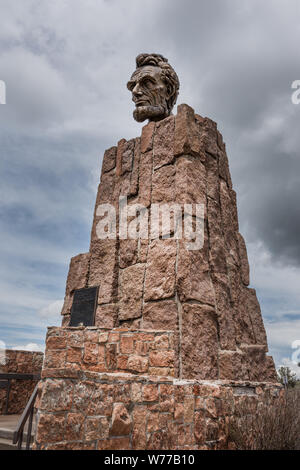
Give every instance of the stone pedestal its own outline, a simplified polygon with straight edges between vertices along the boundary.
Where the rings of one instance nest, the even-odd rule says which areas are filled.
[[[198,115],[188,105],[179,105],[177,115],[143,127],[141,137],[128,141],[124,139],[105,152],[96,203],[89,252],[76,256],[71,260],[63,309],[63,328],[49,329],[44,367],[44,382],[37,438],[37,447],[100,448],[179,448],[208,446],[211,440],[219,448],[224,445],[227,412],[223,410],[222,399],[228,395],[234,403],[237,388],[256,396],[256,387],[276,391],[276,374],[272,358],[266,355],[267,341],[259,305],[254,289],[249,288],[249,269],[245,243],[239,231],[236,198],[232,185],[224,141],[214,122]],[[68,328],[75,289],[99,286],[94,328],[76,329]],[[128,221],[133,220],[131,211],[136,204],[142,205],[148,215],[148,236],[136,239],[124,234],[123,214],[120,210],[125,195],[127,199]],[[175,230],[186,208],[194,225],[199,221],[194,212],[195,204],[201,205],[203,212],[201,217],[203,245],[192,250],[187,242],[186,218],[182,227],[183,237]],[[171,237],[166,238],[165,224],[159,238],[152,231],[155,208],[165,204],[176,206],[171,218]],[[109,203],[116,211],[116,237],[98,239],[101,220],[98,207]],[[46,430],[53,411],[59,416],[57,437]],[[62,389],[68,385],[72,397],[67,408],[56,408],[65,401],[61,397]],[[97,403],[102,410],[85,415],[84,409]],[[90,401],[89,387],[100,398]],[[104,412],[101,404],[105,395],[109,403]],[[72,419],[78,433],[72,437]],[[123,431],[120,438],[116,433],[119,425]],[[204,422],[208,432],[200,434]],[[129,390],[119,397],[118,389]]]
[[[231,444],[228,436],[230,419],[242,411],[247,403],[255,414],[264,401],[271,403],[279,398],[282,392],[282,386],[270,382],[217,380],[187,380],[174,378],[176,356],[173,331],[113,329],[72,327],[61,328],[53,327],[48,329],[46,356],[42,375],[43,379],[38,402],[39,416],[35,448],[52,450],[67,449],[98,450],[147,449],[186,450],[227,449]]]

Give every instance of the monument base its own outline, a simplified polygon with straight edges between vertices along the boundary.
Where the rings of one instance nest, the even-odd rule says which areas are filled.
[[[114,329],[108,330],[97,328],[55,328],[48,330],[47,347],[38,402],[38,420],[34,448],[43,449],[148,450],[186,450],[227,449],[232,447],[229,437],[229,424],[232,417],[241,415],[245,405],[250,405],[254,414],[264,401],[276,401],[282,393],[282,386],[273,382],[237,381],[225,380],[186,380],[178,377],[180,366],[176,357],[176,348],[172,331]]]

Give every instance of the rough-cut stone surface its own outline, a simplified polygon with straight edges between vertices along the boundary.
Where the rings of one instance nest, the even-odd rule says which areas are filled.
[[[250,282],[249,275],[249,265],[246,246],[244,239],[240,233],[237,234],[238,242],[239,253],[241,265],[241,278],[244,285],[248,286]]]
[[[231,444],[228,433],[228,423],[242,403],[252,405],[254,413],[258,412],[260,406],[267,399],[279,404],[283,391],[280,385],[266,382],[252,382],[249,388],[249,382],[203,381],[198,380],[182,381],[161,377],[154,380],[148,376],[139,377],[131,374],[123,375],[91,374],[88,378],[82,375],[74,385],[69,379],[49,377],[43,380],[41,403],[38,418],[37,431],[34,448],[51,450],[60,449],[137,450],[141,449],[156,450],[176,450],[231,449]]]
[[[88,280],[89,264],[90,256],[89,252],[84,254],[80,254],[72,258],[70,263],[66,286],[66,291],[63,308],[62,309],[62,315],[70,314],[71,309],[73,300],[74,290],[86,287]]]
[[[156,240],[152,241],[149,247],[147,260],[144,297],[145,301],[168,298],[174,296],[175,292],[175,274],[176,252],[176,240]]]
[[[116,164],[116,159],[117,147],[114,146],[109,149],[106,150],[104,154],[102,166],[102,173],[106,173],[115,168]]]
[[[181,346],[182,376],[185,378],[209,379],[213,380],[218,378],[218,345],[217,324],[214,309],[208,306],[189,303],[191,304],[183,304],[182,309],[182,333]]]
[[[142,129],[141,140],[141,152],[144,153],[152,149],[153,143],[153,138],[155,127],[155,123],[153,122],[149,122],[149,123],[145,125]]]
[[[223,230],[221,219],[221,212],[219,204],[214,200],[208,198],[208,220],[209,242],[209,263],[212,271],[219,273],[227,273],[226,254],[226,250],[224,245]]]
[[[130,189],[129,196],[136,196],[138,192],[139,186],[139,169],[140,159],[141,149],[140,138],[136,138],[135,141],[132,170],[130,181]]]
[[[167,329],[176,330],[178,326],[178,310],[176,302],[173,300],[164,300],[166,301],[153,302],[149,302],[144,304],[143,311],[143,328],[148,329],[160,329],[158,330]]]
[[[154,171],[162,166],[167,165],[173,162],[174,158],[174,141],[175,119],[172,115],[171,117],[165,119],[161,121],[156,124],[156,131],[154,137],[153,149],[153,153]]]
[[[8,373],[31,374],[35,374],[39,375],[41,373],[43,360],[43,352],[38,352],[15,350],[7,350],[1,351],[3,357],[0,366],[0,373],[10,374]],[[37,380],[17,380],[13,379],[10,386],[8,406],[8,414],[21,414],[23,411],[36,385]],[[7,392],[6,388],[0,388],[0,414],[4,414],[6,405],[6,400]]]
[[[101,305],[98,305],[96,310],[95,317],[95,326],[102,328],[111,328],[111,329],[117,326],[118,326],[118,306],[115,304],[105,304]]]
[[[198,158],[187,156],[181,156],[176,161],[176,185],[174,189],[176,190],[176,203],[189,204],[195,203],[206,205],[206,172],[204,164]]]
[[[217,331],[216,351],[223,358],[224,371],[217,370],[220,377],[240,377],[239,367],[234,365],[242,356],[247,367],[252,362],[257,369],[254,374],[272,374],[272,368],[267,360],[262,361],[262,369],[258,364],[253,347],[260,346],[267,352],[267,342],[261,314],[255,291],[247,288],[249,284],[249,268],[245,243],[238,226],[236,195],[233,191],[225,145],[214,121],[195,114],[193,109],[186,105],[179,105],[177,115],[143,126],[140,138],[119,141],[116,147],[112,147],[105,152],[102,168],[101,180],[97,194],[91,238],[90,252],[72,259],[68,279],[63,312],[64,316],[63,325],[68,325],[74,290],[86,286],[99,286],[98,306],[96,310],[95,325],[104,328],[115,328],[120,326],[133,330],[144,328],[171,329],[176,332],[174,350],[179,353],[181,342],[193,334],[183,320],[188,318],[187,325],[193,325],[197,318],[187,314],[187,303],[199,303],[200,307],[211,309],[214,320],[212,334]],[[160,239],[150,230],[153,219],[149,217],[149,237],[141,240],[119,238],[119,196],[128,196],[128,205],[142,204],[148,208],[150,217],[152,204],[173,204],[170,218],[171,238],[166,238],[166,225],[160,233]],[[190,249],[185,231],[186,225],[182,224],[184,239],[172,239],[175,220],[178,228],[180,214],[173,210],[175,206],[183,208],[183,204],[191,204],[188,213],[194,229],[196,225],[195,212],[195,202],[204,205],[203,235],[204,245],[199,249]],[[99,219],[96,208],[103,203],[111,203],[116,210],[117,240],[98,240],[96,230]],[[131,370],[143,370],[146,366],[140,349],[130,363]],[[201,369],[196,354],[191,354],[188,365],[181,361],[181,373],[186,366],[192,370]],[[48,358],[49,364],[63,359],[58,352]],[[112,346],[109,351],[110,363],[115,363],[115,352]],[[127,368],[126,358],[119,358],[119,363]],[[206,322],[199,321],[199,328],[206,328]],[[205,368],[199,371],[199,377],[206,373]],[[243,344],[249,347],[242,352],[240,348]],[[91,349],[87,357],[94,357]],[[71,355],[73,361],[76,356],[74,351]],[[215,363],[215,356],[209,360]],[[174,369],[179,370],[177,362]],[[150,365],[155,371],[156,365]]]
[[[179,297],[181,301],[192,300],[197,300],[203,303],[213,305],[215,304],[215,297],[209,269],[206,245],[202,250],[188,250],[184,242],[179,241],[177,277]]]
[[[131,172],[133,163],[134,151],[135,141],[136,140],[132,139],[129,141],[124,143],[121,163],[121,174],[128,173],[126,172]]]
[[[122,172],[122,160],[124,148],[126,144],[126,139],[120,139],[117,145],[116,162],[116,176],[119,177],[121,176]]]
[[[220,377],[221,379],[238,380],[249,380],[249,374],[247,366],[247,360],[245,356],[242,352],[238,351],[221,351],[219,357],[219,361]]]
[[[128,267],[137,263],[138,253],[138,240],[136,239],[126,239],[124,240],[120,240],[119,249],[119,267],[123,269],[124,268]]]
[[[138,203],[144,205],[145,207],[149,207],[151,200],[152,177],[152,173],[153,159],[152,150],[144,153],[141,153],[140,160],[139,183],[139,188]]]
[[[131,428],[131,418],[124,404],[120,403],[116,403],[114,406],[112,416],[112,422],[110,430],[110,434],[113,436],[124,436],[130,434]]]
[[[206,169],[206,178],[207,192],[207,196],[212,199],[217,203],[219,203],[219,188],[218,165],[218,159],[209,154],[207,154],[205,163]]]
[[[101,304],[111,303],[115,298],[117,294],[118,277],[117,264],[117,244],[116,240],[110,240],[106,239],[104,240],[95,240],[91,246],[91,252],[89,276],[88,286],[99,286],[98,302]]]
[[[239,257],[237,237],[237,233],[235,229],[233,207],[230,190],[229,190],[224,180],[220,180],[220,193],[221,211],[221,215],[223,227],[223,232],[225,244],[225,249],[227,261],[228,265],[229,264],[239,265]]]
[[[174,152],[175,156],[184,155],[182,154],[201,156],[201,149],[200,137],[196,123],[194,111],[191,107],[185,104],[177,106],[177,114],[175,120],[175,129],[174,148]]]
[[[174,196],[175,174],[175,169],[174,165],[168,165],[161,167],[155,171],[152,177],[152,203],[162,203],[160,204],[169,203],[174,201]]]
[[[175,376],[175,363],[178,359],[174,331],[157,329],[153,330],[134,330],[122,327],[113,329],[73,327],[66,328],[50,327],[48,331],[46,343],[46,352],[43,373],[43,377],[64,377],[68,378],[77,377],[80,371],[101,372],[117,373],[122,372],[132,372],[136,374]]]
[[[230,294],[230,289],[228,284],[228,280],[226,275],[222,273],[214,273],[212,276],[212,280],[214,288],[215,294],[215,301],[216,311],[217,315],[219,340],[221,349],[226,350],[232,351],[236,349],[236,336],[235,325],[233,315],[233,309],[231,305]]]
[[[267,340],[259,304],[256,296],[256,292],[254,289],[244,288],[242,290],[244,294],[241,299],[244,299],[246,309],[248,310],[253,330],[255,340],[255,344],[263,345],[267,348]]]
[[[140,317],[142,313],[141,311],[142,305],[142,297],[143,287],[145,272],[145,264],[139,264],[127,268],[121,271],[120,275],[119,288],[120,307],[119,308],[119,320],[126,320]]]

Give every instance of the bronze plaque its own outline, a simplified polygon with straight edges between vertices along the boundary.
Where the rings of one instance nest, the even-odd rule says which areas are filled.
[[[95,312],[97,304],[98,291],[98,287],[91,287],[89,288],[84,288],[75,290],[74,295],[73,302],[71,310],[71,315],[70,322],[69,326],[94,326],[95,320]]]

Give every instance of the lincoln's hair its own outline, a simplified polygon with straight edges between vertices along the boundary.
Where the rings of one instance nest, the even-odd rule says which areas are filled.
[[[171,112],[172,109],[176,102],[179,91],[179,87],[180,85],[178,77],[176,73],[169,63],[168,64],[168,59],[159,54],[149,54],[145,53],[141,54],[136,57],[136,64],[137,68],[139,68],[148,65],[161,67],[162,78],[166,85],[169,97],[167,100],[168,111]]]

